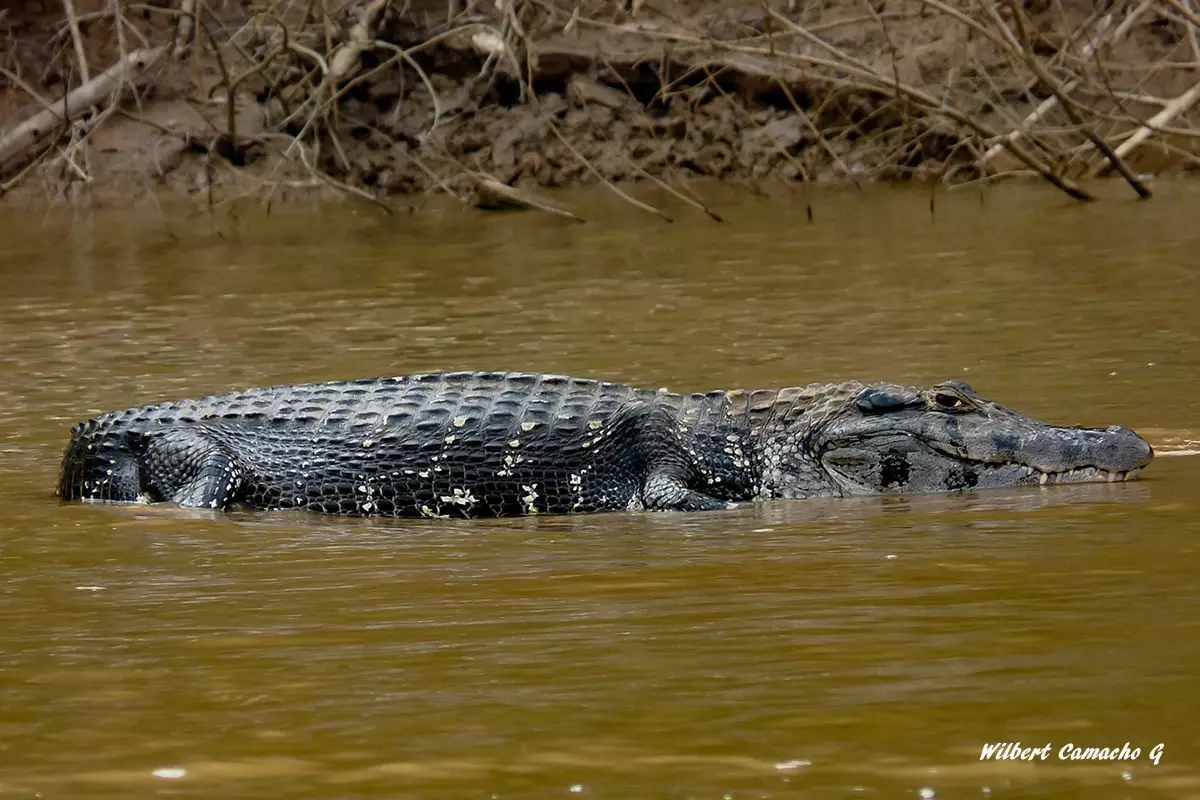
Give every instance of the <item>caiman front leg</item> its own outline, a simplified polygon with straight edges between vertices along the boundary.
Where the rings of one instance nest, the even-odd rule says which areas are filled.
[[[733,509],[735,505],[693,488],[702,478],[681,438],[674,415],[662,407],[638,401],[625,405],[614,414],[610,422],[611,430],[635,458],[640,481],[638,492],[642,504],[647,510],[688,512]]]
[[[210,433],[199,427],[170,428],[144,436],[139,475],[143,491],[153,499],[173,502],[181,506],[224,510],[234,501],[242,485],[245,471],[236,458]]]
[[[736,504],[724,501],[688,487],[686,481],[671,468],[661,468],[651,473],[645,481],[642,492],[645,505],[648,510],[675,511],[684,512],[722,510],[736,508]]]

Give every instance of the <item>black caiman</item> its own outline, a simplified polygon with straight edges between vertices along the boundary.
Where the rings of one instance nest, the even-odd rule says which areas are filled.
[[[256,389],[105,414],[75,427],[62,466],[58,495],[67,501],[170,502],[198,508],[302,509],[330,514],[418,517],[481,517],[625,510],[710,511],[757,499],[831,497],[1131,479],[1152,460],[1152,447],[1129,428],[1056,428],[988,401],[959,380],[924,388],[851,382],[782,389],[681,394],[556,375],[462,372]]]

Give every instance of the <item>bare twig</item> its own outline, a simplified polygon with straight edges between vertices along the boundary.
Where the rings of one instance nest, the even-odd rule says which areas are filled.
[[[28,164],[9,180],[0,184],[0,197],[2,197],[10,191],[15,188],[44,161],[46,157],[56,149],[55,143],[52,139],[42,150],[37,156],[30,160]]]
[[[588,171],[609,189],[627,202],[637,208],[660,217],[668,222],[673,222],[672,218],[660,210],[638,200],[632,197],[603,176],[588,159],[583,156],[562,134],[552,120],[547,120],[548,127],[555,136]]]
[[[1166,4],[1171,6],[1174,10],[1187,20],[1194,26],[1200,29],[1200,16],[1190,8],[1190,4],[1186,5],[1178,0],[1163,0]]]
[[[53,110],[54,106],[38,92],[17,74],[0,65],[0,75],[4,76],[16,86],[25,92],[38,102],[42,107],[49,110]]]
[[[834,76],[820,76],[821,80],[832,85],[844,85],[890,95],[901,92],[923,107],[974,131],[986,139],[1000,139],[999,135],[985,124],[960,110],[941,101],[922,90],[904,83],[894,84],[893,80],[881,75],[863,62],[816,38],[793,22],[771,10],[770,14],[806,38],[832,53],[837,59],[824,58],[802,53],[779,53],[777,59],[841,72],[859,78],[858,82]],[[1002,140],[1004,145],[1015,157],[1050,183],[1074,198],[1081,200],[1095,200],[1093,196],[1066,178],[1056,173],[1016,141]],[[700,40],[690,36],[656,31],[642,32],[643,36],[666,39],[696,46],[728,51],[743,58],[771,56],[770,52],[762,48],[725,48],[721,42]]]
[[[230,78],[229,72],[221,52],[221,48],[208,24],[200,17],[198,21],[210,42],[217,65],[224,85],[226,89],[225,106],[226,112],[226,129],[224,133],[228,146],[228,153],[235,154],[239,152],[239,146],[237,132],[236,96],[235,85]]]
[[[1197,83],[1181,95],[1168,103],[1160,112],[1150,119],[1121,144],[1113,151],[1119,160],[1124,158],[1153,134],[1161,130],[1163,126],[1182,113],[1186,112],[1200,100],[1200,83]],[[1097,174],[1104,174],[1115,165],[1110,160],[1096,170]]]
[[[427,139],[432,135],[442,115],[442,104],[439,96],[431,80],[419,63],[413,59],[409,52],[390,43],[382,41],[371,42],[372,46],[391,50],[400,58],[412,68],[424,85],[430,96],[433,107],[433,112],[429,130],[422,134],[422,139]]]
[[[1122,21],[1109,36],[1108,31],[1112,21],[1112,11],[1103,19],[1095,34],[1083,47],[1081,53],[1084,60],[1092,56],[1103,44],[1119,41],[1131,30],[1143,12],[1152,4],[1152,0],[1139,0]],[[1056,94],[1044,100],[1023,120],[1021,124],[1006,136],[1006,140],[1014,140],[1026,134],[1030,127],[1039,121],[1058,105],[1059,99]],[[997,142],[990,147],[980,159],[980,166],[984,166],[1006,148],[1003,142]],[[1081,82],[1080,78],[1074,78],[1063,85],[1064,92],[1073,92]]]
[[[571,212],[553,205],[530,194],[504,184],[489,175],[470,171],[469,175],[475,180],[478,197],[476,204],[479,208],[495,210],[506,208],[531,209],[540,211],[565,218],[575,222],[586,222],[586,220]]]
[[[90,71],[76,14],[72,0],[62,0],[65,14],[70,30],[80,71],[81,83],[86,84],[90,79]]]
[[[1068,117],[1105,156],[1142,199],[1149,199],[1152,195],[1150,189],[1132,172],[1119,155],[1082,119],[1075,106],[1066,96],[1063,86],[1051,75],[1034,55],[1025,15],[1018,0],[1009,0],[1020,37],[1022,49],[1026,62],[1030,69],[1039,79],[1058,99]]]
[[[700,201],[686,195],[644,169],[625,154],[621,153],[622,159],[634,170],[681,201],[701,211],[714,221],[722,224],[725,220],[718,214]]]
[[[66,164],[76,175],[79,179],[86,183],[92,183],[91,172],[79,166],[75,159],[76,152],[83,150],[84,158],[88,160],[88,152],[83,146],[88,143],[90,135],[106,121],[119,107],[114,103],[109,105],[99,114],[78,125],[74,132],[75,135],[70,145],[63,150],[58,157],[51,162],[50,167],[54,166],[61,162]]]
[[[33,146],[57,126],[82,114],[90,107],[109,95],[122,83],[135,84],[144,78],[146,71],[162,53],[162,47],[148,50],[144,49],[136,50],[87,83],[64,95],[60,101],[29,118],[0,139],[0,166]]]
[[[184,55],[191,44],[196,15],[196,0],[179,0],[179,15],[176,27],[176,32],[173,45],[172,56],[178,59]]]
[[[472,0],[432,19],[402,0],[254,0],[249,18],[227,13],[228,4],[187,0],[60,0],[63,14],[43,82],[65,66],[94,85],[88,60],[108,48],[125,53],[149,39],[177,56],[190,51],[198,79],[202,58],[220,78],[210,94],[219,113],[202,112],[220,155],[238,154],[253,140],[284,151],[256,180],[269,201],[272,187],[327,185],[362,197],[381,195],[358,185],[354,170],[380,168],[377,157],[359,159],[363,127],[394,114],[391,132],[405,148],[402,186],[461,195],[467,186],[491,187],[483,170],[489,154],[508,164],[512,147],[488,150],[497,113],[523,127],[526,101],[538,112],[539,96],[580,74],[624,89],[633,101],[602,101],[614,126],[634,126],[638,147],[650,137],[649,159],[615,151],[613,170],[594,160],[578,134],[552,120],[536,134],[559,140],[552,166],[590,175],[642,210],[667,217],[613,185],[613,172],[649,181],[717,220],[695,193],[664,178],[679,159],[673,138],[702,153],[719,152],[713,171],[723,173],[727,154],[739,154],[749,180],[786,160],[803,186],[830,173],[853,180],[921,178],[944,182],[1032,172],[1076,199],[1093,199],[1072,177],[1122,167],[1127,155],[1155,136],[1175,162],[1196,163],[1174,137],[1200,138],[1191,110],[1200,102],[1200,86],[1191,75],[1165,98],[1154,82],[1176,81],[1178,72],[1200,69],[1200,21],[1195,0],[1134,0],[1090,6],[1052,0],[1033,25],[1028,0],[917,0],[885,5],[875,0],[853,4],[755,1],[762,14],[711,25],[705,16],[649,4],[636,19],[622,12],[610,17],[580,0]],[[67,107],[75,92],[43,99],[37,77],[21,80],[22,56],[0,56],[0,75],[36,102],[34,118],[0,136],[0,163],[49,160],[84,181],[91,174],[89,134],[111,115],[125,83],[120,77],[91,97],[92,119],[72,125],[84,113]],[[264,101],[265,133],[239,131],[248,84]],[[1134,55],[1107,49],[1153,17],[1170,37],[1133,39]],[[773,126],[766,134],[737,142],[724,128],[741,132]],[[992,162],[1001,149],[1014,155],[1016,170]],[[210,154],[209,168],[220,178],[232,167]],[[292,181],[288,163],[295,163],[311,180]],[[1140,194],[1148,191],[1126,166],[1122,172]],[[43,147],[55,131],[68,134],[63,144]],[[86,25],[95,19],[112,19],[114,27]],[[398,121],[423,113],[428,123]],[[214,207],[237,199],[229,196],[212,199]],[[453,62],[453,74],[434,74]]]

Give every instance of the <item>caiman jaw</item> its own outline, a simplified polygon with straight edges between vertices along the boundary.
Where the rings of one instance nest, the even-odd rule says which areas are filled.
[[[1024,466],[1024,471],[1027,476],[1036,478],[1039,485],[1048,485],[1074,483],[1101,482],[1115,483],[1134,479],[1141,471],[1141,467],[1123,471],[1114,471],[1088,466],[1075,468],[1059,472],[1045,472],[1032,467]]]

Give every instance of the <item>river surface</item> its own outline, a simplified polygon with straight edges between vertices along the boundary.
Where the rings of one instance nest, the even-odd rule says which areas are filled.
[[[1163,185],[1155,200],[1070,204],[1039,185],[940,195],[931,216],[928,192],[877,189],[809,194],[815,219],[806,222],[803,195],[762,199],[734,191],[707,191],[728,221],[719,226],[683,208],[669,225],[594,193],[572,198],[590,224],[430,207],[384,219],[372,209],[297,207],[164,224],[154,211],[41,215],[7,209],[0,226],[0,797],[245,798],[1067,798],[1200,797],[1200,456],[1200,262],[1200,185]],[[1160,456],[1139,482],[880,499],[779,502],[708,515],[628,514],[486,522],[349,520],[299,514],[203,514],[170,509],[59,505],[51,493],[70,425],[100,411],[251,386],[456,369],[541,370],[690,390],[791,385],[856,378],[922,383],[958,377],[999,402],[1059,424],[1131,425],[1155,444]],[[1052,746],[1045,762],[980,760],[986,743]],[[1132,761],[1061,761],[1061,747],[1121,747],[1141,748]]]

